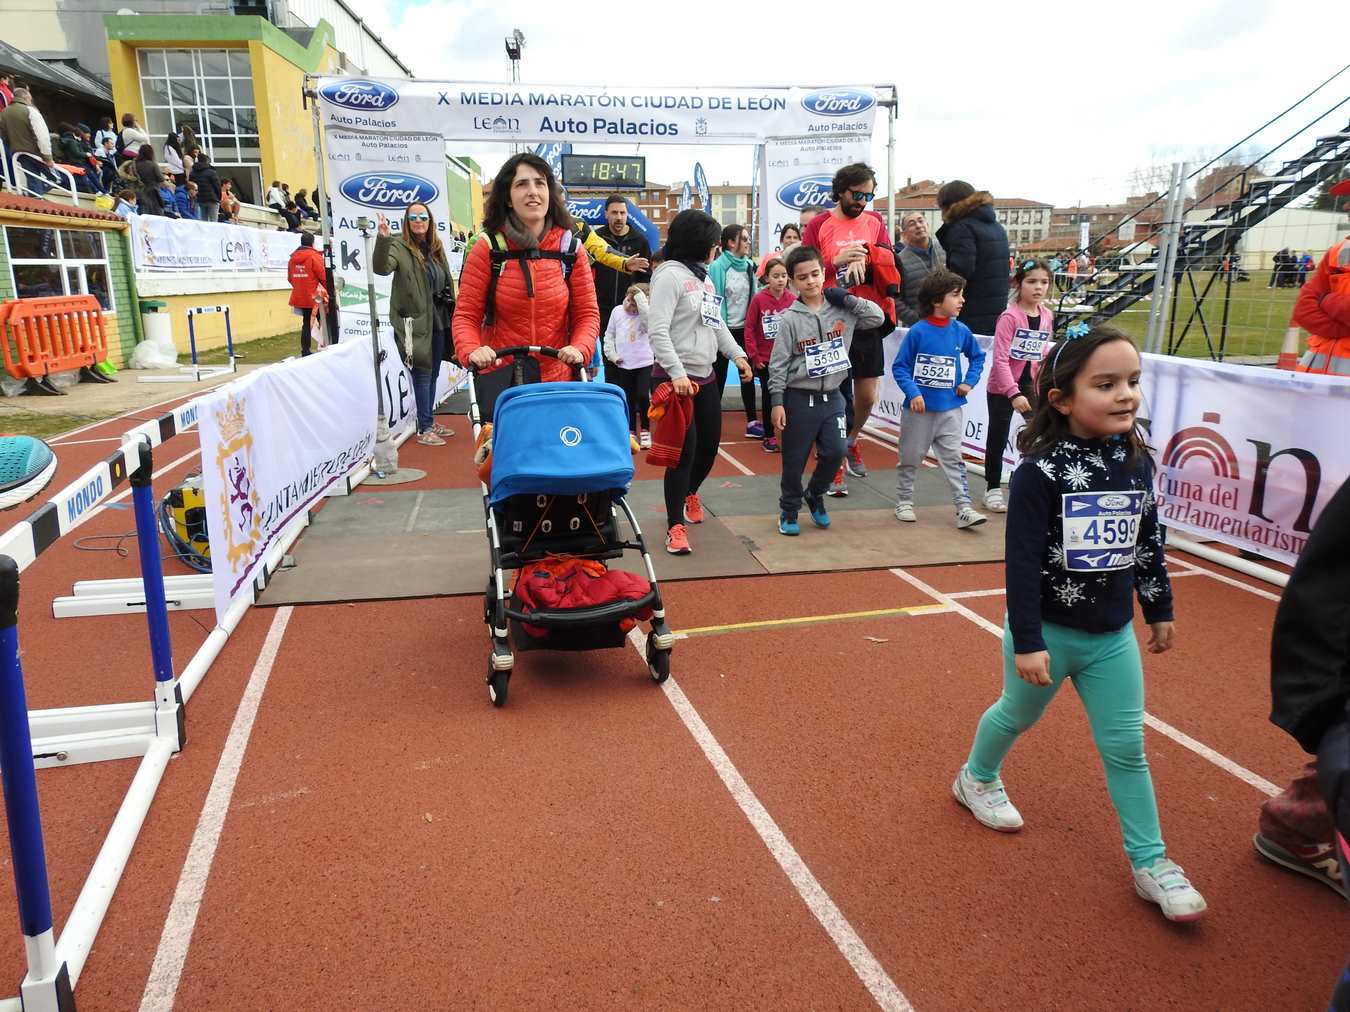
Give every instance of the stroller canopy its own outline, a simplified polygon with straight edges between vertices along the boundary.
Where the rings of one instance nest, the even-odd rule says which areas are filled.
[[[495,402],[490,500],[494,505],[518,494],[574,495],[584,493],[627,490],[634,474],[625,396],[619,387],[604,383],[558,382],[515,386],[503,392]]]

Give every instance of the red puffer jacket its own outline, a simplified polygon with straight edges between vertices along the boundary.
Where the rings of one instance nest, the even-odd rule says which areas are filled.
[[[316,248],[300,246],[292,253],[288,263],[288,280],[292,286],[292,293],[288,303],[292,308],[313,309],[317,291],[320,299],[327,295],[321,287],[324,281],[325,271],[322,254]]]
[[[456,359],[466,367],[469,355],[482,345],[498,348],[523,345],[535,345],[558,348],[570,345],[581,353],[585,364],[592,360],[600,323],[592,270],[584,251],[580,248],[569,279],[563,279],[563,264],[557,260],[507,261],[496,284],[494,325],[486,326],[483,321],[491,269],[490,243],[483,237],[472,246],[461,276],[459,294],[452,326]],[[562,381],[572,379],[572,367],[549,357],[541,361],[541,380]],[[541,250],[559,251],[564,231],[557,227],[551,229],[540,244]],[[534,296],[529,296],[524,270],[529,270]]]

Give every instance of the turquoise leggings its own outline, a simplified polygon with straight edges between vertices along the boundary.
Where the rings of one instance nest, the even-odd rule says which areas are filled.
[[[1143,673],[1139,649],[1131,625],[1107,634],[1089,633],[1043,622],[1043,637],[1050,655],[1051,686],[1036,686],[1023,681],[1016,673],[1013,642],[1005,617],[1003,642],[1004,680],[1002,695],[984,714],[979,723],[968,762],[969,773],[982,783],[996,779],[1004,760],[1020,734],[1035,725],[1067,676],[1071,678],[1087,713],[1093,737],[1104,766],[1108,790],[1120,822],[1126,854],[1134,868],[1146,867],[1165,855],[1155,795],[1143,744]]]

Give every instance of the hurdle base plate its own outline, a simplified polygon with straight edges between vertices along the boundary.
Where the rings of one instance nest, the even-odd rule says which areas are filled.
[[[404,484],[423,479],[427,476],[427,472],[419,469],[401,467],[396,470],[389,472],[382,476],[373,472],[369,474],[361,484],[365,485],[383,486]]]
[[[21,986],[21,1008],[27,1012],[75,1012],[76,1007],[67,964],[62,963],[52,979],[31,981],[26,977]]]

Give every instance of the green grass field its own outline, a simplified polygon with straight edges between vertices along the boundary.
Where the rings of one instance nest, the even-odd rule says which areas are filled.
[[[1229,297],[1227,334],[1224,346],[1224,357],[1260,356],[1274,358],[1279,353],[1299,288],[1267,288],[1271,272],[1252,272],[1250,281],[1233,283]],[[1220,276],[1204,299],[1204,316],[1216,354],[1218,347],[1224,306],[1225,284]],[[1145,335],[1150,302],[1141,301],[1114,318],[1113,323],[1141,342]],[[1175,335],[1180,334],[1196,303],[1188,280],[1183,276],[1175,292]],[[1176,353],[1185,357],[1212,357],[1197,317]],[[1203,293],[1211,275],[1206,273],[1193,275],[1197,290]]]

